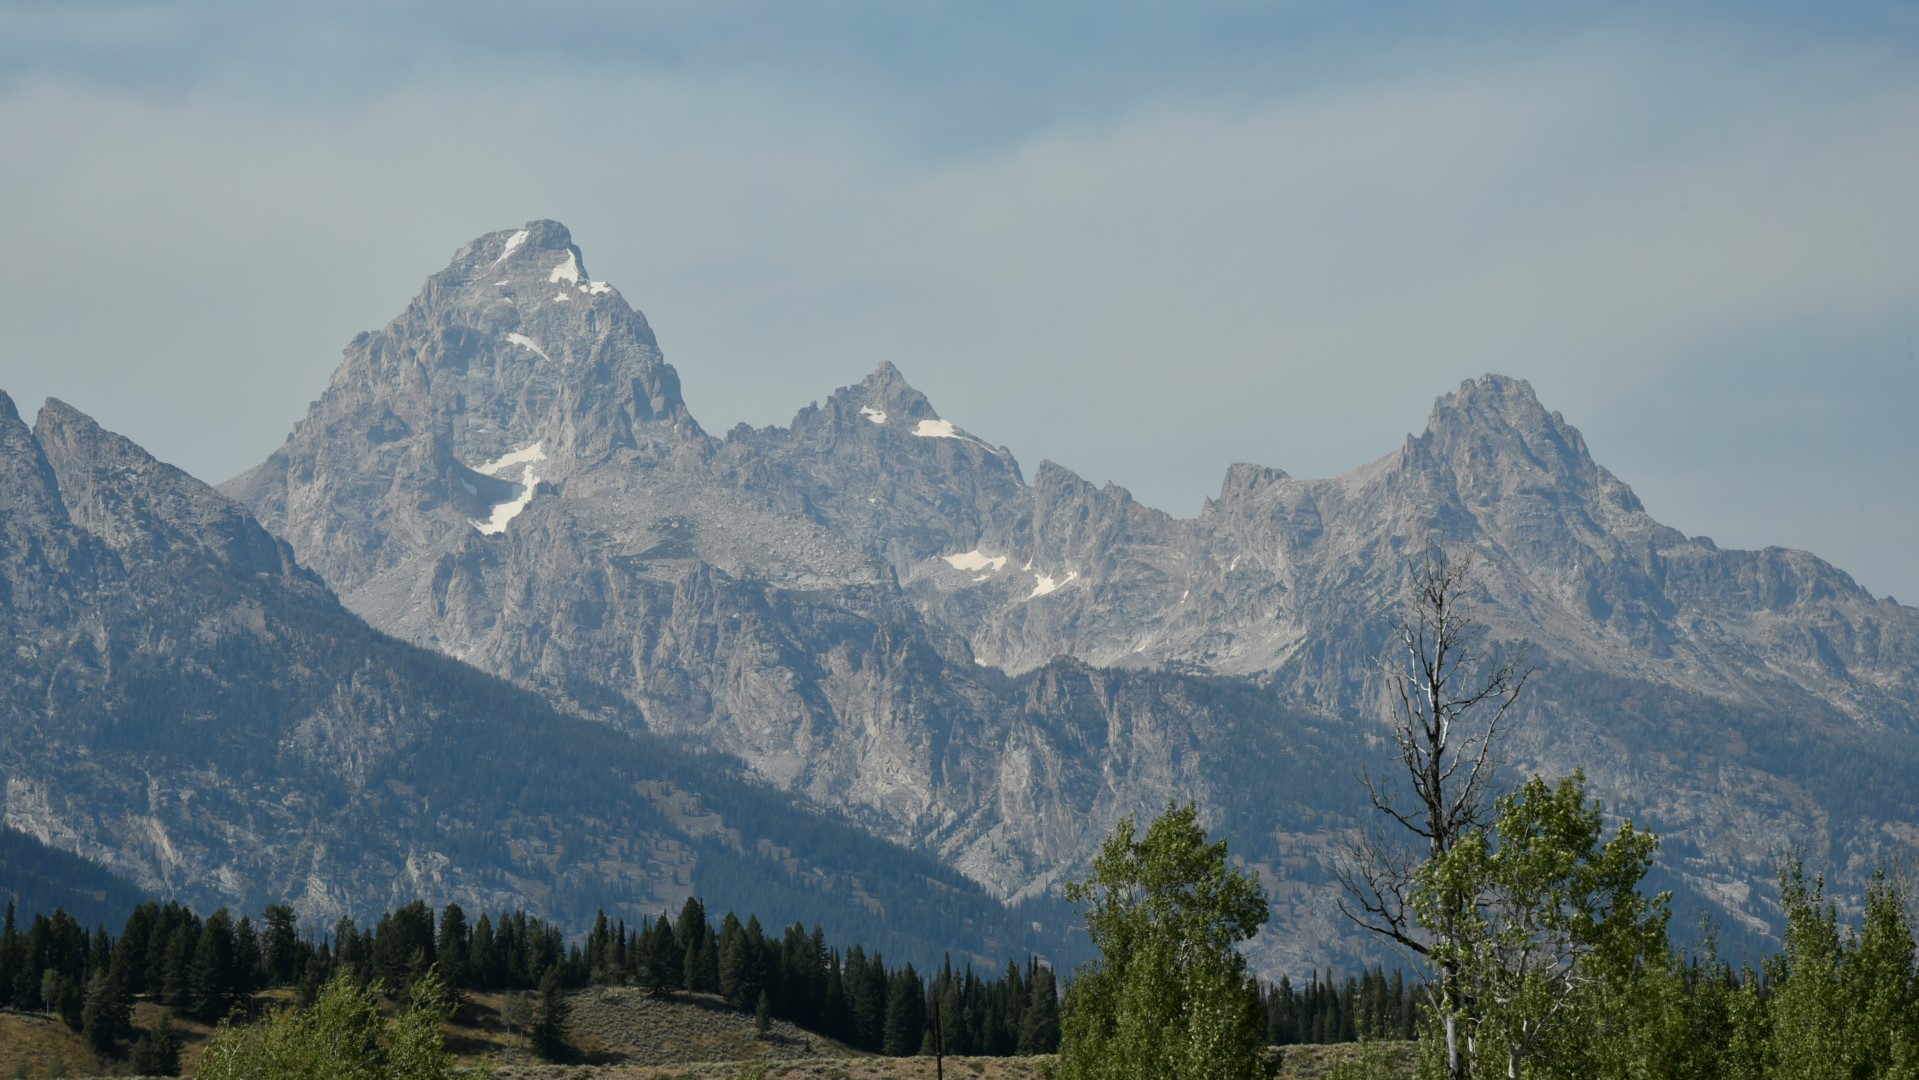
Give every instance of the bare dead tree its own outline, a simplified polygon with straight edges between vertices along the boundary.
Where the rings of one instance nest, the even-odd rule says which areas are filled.
[[[1531,670],[1522,650],[1502,658],[1487,650],[1485,626],[1476,616],[1470,556],[1448,559],[1440,549],[1429,547],[1421,564],[1414,567],[1402,609],[1380,664],[1388,686],[1389,720],[1401,768],[1388,780],[1365,770],[1360,777],[1381,825],[1363,833],[1335,871],[1344,891],[1339,910],[1356,924],[1384,939],[1408,959],[1431,970],[1429,992],[1445,1032],[1449,1078],[1463,1080],[1466,1065],[1460,1051],[1461,1019],[1470,1016],[1473,1003],[1457,958],[1434,959],[1435,943],[1458,944],[1476,896],[1442,896],[1424,923],[1414,915],[1413,894],[1420,867],[1443,856],[1463,838],[1485,832],[1491,785],[1500,765],[1499,734]]]

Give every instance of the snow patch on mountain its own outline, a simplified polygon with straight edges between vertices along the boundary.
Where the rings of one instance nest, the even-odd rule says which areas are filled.
[[[554,268],[549,275],[549,283],[564,283],[577,285],[581,279],[581,275],[576,256],[572,251],[568,251],[565,260]]]
[[[543,462],[546,456],[543,449],[543,442],[536,442],[530,445],[476,467],[474,471],[491,476],[498,476],[503,472],[513,467]]]
[[[536,353],[542,358],[551,362],[551,359],[535,341],[526,335],[515,332],[507,334],[507,340],[514,344],[519,345]]]
[[[1008,560],[1006,555],[990,556],[976,549],[955,555],[942,556],[945,561],[956,570],[978,571],[990,569],[993,573],[1003,569]]]
[[[577,287],[582,292],[591,295],[596,295],[613,292],[613,288],[609,283],[602,281],[589,281]]]
[[[507,241],[501,253],[495,260],[496,265],[510,256],[529,239],[530,231],[523,229],[515,232]]]
[[[1057,579],[1045,574],[1036,574],[1036,581],[1033,591],[1027,596],[1029,600],[1047,595],[1055,591],[1059,588],[1077,579],[1078,575],[1077,571],[1069,571],[1064,578]]]
[[[522,472],[522,481],[518,484],[516,497],[510,501],[494,505],[490,515],[485,521],[470,520],[470,524],[482,534],[496,535],[504,531],[508,523],[530,504],[538,478],[530,464]]]
[[[531,502],[538,479],[534,466],[546,459],[542,443],[537,442],[484,464],[474,470],[486,475],[498,477],[516,467],[521,471],[514,499],[493,505],[489,516],[485,521],[469,519],[469,523],[484,535],[496,535],[504,531],[508,523],[522,512]]]
[[[916,436],[961,439],[966,439],[951,422],[943,419],[926,419],[919,422],[912,433]]]
[[[882,425],[886,422],[887,414],[884,410],[878,409],[871,406],[861,406],[859,414],[875,424]]]

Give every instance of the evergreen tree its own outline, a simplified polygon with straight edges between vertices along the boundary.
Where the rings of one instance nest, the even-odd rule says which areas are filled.
[[[563,1061],[570,1055],[571,1049],[566,1030],[571,1011],[557,967],[550,967],[541,980],[530,1034],[533,1050],[548,1061]]]
[[[643,945],[643,983],[656,994],[669,995],[680,985],[684,974],[684,956],[676,940],[673,927],[666,913],[662,912],[659,918],[652,922]]]
[[[430,908],[422,900],[416,900],[382,917],[375,928],[373,946],[373,972],[378,979],[403,988],[410,987],[412,980],[435,962],[436,954],[434,918]]]
[[[234,934],[230,914],[223,908],[208,917],[196,942],[188,973],[187,1001],[192,1014],[204,1020],[213,1021],[224,1015],[235,996],[231,980],[234,963]]]
[[[839,959],[837,953],[829,958],[826,973],[826,988],[821,1013],[821,1029],[824,1034],[843,1042],[852,1043],[853,1020]]]
[[[493,925],[488,914],[483,911],[474,929],[468,949],[468,960],[465,985],[476,988],[493,988],[501,985]]]
[[[190,977],[196,933],[191,921],[179,921],[168,935],[166,947],[161,953],[162,962],[159,982],[161,999],[168,1006],[185,1009],[190,1007],[191,995]]]
[[[171,1023],[170,1014],[163,1012],[154,1029],[141,1037],[134,1046],[130,1062],[133,1072],[142,1076],[178,1076],[180,1069],[181,1042]]]
[[[234,948],[230,981],[233,992],[244,999],[263,983],[263,956],[258,935],[249,916],[243,915],[234,932]]]
[[[923,988],[910,962],[903,969],[892,974],[889,981],[881,1050],[889,1056],[910,1056],[918,1051],[925,1025]]]
[[[14,983],[21,963],[19,955],[22,944],[19,940],[16,922],[15,902],[10,898],[7,903],[3,925],[0,925],[0,1006],[15,1005]]]
[[[46,1008],[56,1014],[71,1030],[78,1032],[83,1029],[85,996],[83,987],[73,976],[54,968],[47,968],[43,973],[41,996]]]
[[[859,1048],[874,1052],[882,1051],[884,1043],[888,985],[883,959],[877,951],[868,959],[858,944],[848,954],[846,979],[853,1024],[853,1044]]]
[[[94,1053],[102,1057],[113,1056],[120,1039],[131,1031],[131,1000],[111,967],[97,967],[89,980],[82,1012],[82,1032]]]
[[[278,986],[294,984],[299,976],[298,966],[300,943],[297,934],[297,913],[287,904],[272,904],[265,909],[262,948],[266,985]]]
[[[467,985],[469,954],[471,947],[471,937],[462,907],[456,903],[449,903],[442,912],[436,950],[438,968],[447,988],[454,993],[457,1002],[457,991]]]
[[[710,933],[704,906],[697,898],[689,896],[683,906],[677,926],[677,941],[681,953],[680,986],[691,993],[707,989],[702,983],[703,962],[700,955]]]
[[[1025,1056],[1054,1053],[1058,1048],[1060,1035],[1057,988],[1054,973],[1049,966],[1037,966],[1030,980],[1028,1002],[1021,1020],[1016,1053]]]

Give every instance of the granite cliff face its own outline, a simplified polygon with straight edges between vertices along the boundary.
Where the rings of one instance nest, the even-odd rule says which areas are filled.
[[[1433,544],[1475,558],[1494,635],[1528,645],[1541,668],[1513,743],[1520,768],[1586,768],[1609,805],[1669,834],[1665,867],[1682,893],[1757,931],[1770,915],[1760,899],[1774,853],[1795,842],[1849,870],[1914,845],[1919,817],[1919,611],[1869,597],[1840,571],[1801,551],[1726,551],[1658,524],[1523,382],[1489,374],[1440,399],[1424,432],[1382,459],[1333,479],[1298,480],[1276,469],[1236,464],[1198,518],[1181,521],[1043,461],[1029,483],[1010,453],[946,419],[889,364],[778,427],[707,436],[691,418],[643,320],[611,286],[589,280],[564,228],[538,221],[474,240],[387,329],[355,339],[331,385],[269,461],[225,486],[376,627],[459,658],[623,731],[672,735],[738,757],[757,776],[941,858],[1003,897],[1031,896],[1080,868],[1116,817],[1191,796],[1273,882],[1282,916],[1259,958],[1269,972],[1326,962],[1341,951],[1322,862],[1356,820],[1351,772],[1379,735],[1369,675],[1411,561]]]
[[[316,927],[420,898],[490,911],[520,905],[581,930],[600,906],[630,920],[673,907],[696,890],[720,906],[821,923],[839,937],[887,937],[891,951],[930,959],[952,945],[991,958],[1028,948],[1058,950],[1062,920],[1040,911],[1013,913],[956,873],[751,783],[722,759],[556,712],[532,693],[370,629],[241,506],[55,400],[47,403],[30,431],[0,393],[0,616],[10,653],[0,684],[0,770],[5,825],[108,866],[156,895],[181,897],[202,908],[288,901]],[[874,928],[873,916],[914,911]]]

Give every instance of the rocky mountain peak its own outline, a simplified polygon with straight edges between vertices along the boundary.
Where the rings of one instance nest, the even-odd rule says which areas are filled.
[[[1406,456],[1452,476],[1460,495],[1469,502],[1494,500],[1517,491],[1554,491],[1580,498],[1599,497],[1617,510],[1636,513],[1643,508],[1628,487],[1595,463],[1580,432],[1558,413],[1545,410],[1527,381],[1491,373],[1463,382],[1457,390],[1436,400],[1425,434],[1408,442]]]
[[[236,503],[176,467],[160,462],[126,437],[105,430],[90,417],[62,401],[49,398],[39,413],[33,433],[57,482],[71,521],[133,562],[198,552],[251,573],[306,577],[294,564],[291,553]]]
[[[541,482],[561,483],[578,470],[613,459],[656,462],[705,453],[706,437],[685,407],[677,374],[660,354],[651,328],[610,283],[589,278],[582,254],[563,224],[538,219],[518,228],[487,233],[461,247],[393,322],[351,340],[325,392],[267,461],[223,486],[344,595],[418,551],[439,549],[473,533],[494,537],[533,500]],[[351,508],[341,519],[303,518],[293,511],[312,501]]]
[[[43,519],[64,520],[65,514],[54,477],[31,431],[22,420],[11,397],[0,390],[0,534],[24,534],[32,524]]]
[[[910,431],[915,430],[921,420],[939,423],[939,415],[925,395],[910,385],[902,373],[889,361],[882,361],[875,371],[855,386],[841,388],[828,399],[828,412],[837,421],[846,422],[855,420],[877,426],[895,426]]]

